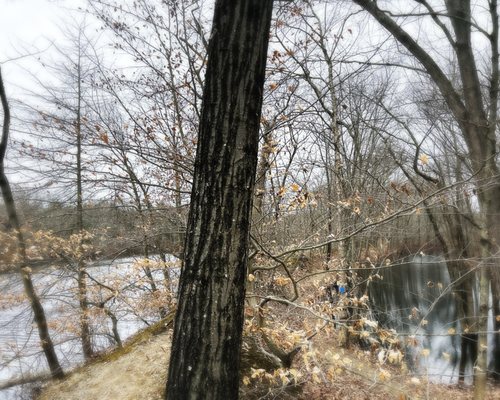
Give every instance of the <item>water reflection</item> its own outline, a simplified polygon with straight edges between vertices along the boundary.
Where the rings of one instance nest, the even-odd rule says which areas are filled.
[[[457,363],[459,359],[460,345],[459,335],[452,335],[460,333],[460,324],[458,323],[455,299],[450,288],[450,278],[446,264],[442,258],[431,256],[418,255],[413,257],[406,262],[388,268],[381,272],[382,279],[370,283],[370,299],[377,319],[381,324],[394,329],[402,334],[403,339],[414,335],[418,346],[406,346],[407,360],[423,373],[428,374],[432,380],[444,383],[451,383],[456,382],[458,378]],[[429,355],[425,356],[427,352],[421,349],[429,349]]]

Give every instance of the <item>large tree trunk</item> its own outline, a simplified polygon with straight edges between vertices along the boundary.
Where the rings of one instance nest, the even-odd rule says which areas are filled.
[[[238,399],[240,350],[244,316],[244,302],[250,217],[257,162],[259,126],[272,5],[272,0],[217,0],[209,48],[193,186],[185,247],[184,261],[179,288],[179,300],[175,323],[166,395],[169,400],[194,399]]]

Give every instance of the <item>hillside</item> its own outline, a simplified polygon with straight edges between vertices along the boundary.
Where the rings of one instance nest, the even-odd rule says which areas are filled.
[[[448,387],[443,385],[426,384],[424,378],[411,376],[396,367],[380,368],[371,355],[356,348],[346,350],[335,345],[337,338],[317,337],[311,345],[320,347],[318,354],[324,354],[323,359],[318,361],[323,367],[334,366],[334,378],[330,380],[326,375],[313,373],[309,375],[304,371],[298,390],[288,390],[285,384],[268,383],[265,379],[259,380],[250,379],[250,383],[242,384],[242,399],[262,398],[285,399],[368,399],[438,399],[453,398],[457,400],[473,398],[469,388]],[[88,365],[76,369],[64,381],[48,384],[42,392],[38,400],[111,400],[162,399],[170,349],[171,329],[165,329],[165,323],[161,323],[134,336],[124,347],[104,355]],[[490,388],[490,399],[500,399],[500,390]],[[297,368],[303,363],[303,357],[298,356],[296,360]],[[268,391],[272,396],[264,396]]]
[[[171,340],[171,331],[165,329],[165,323],[161,322],[137,334],[125,344],[124,348],[115,350],[101,356],[93,362],[73,370],[65,380],[49,384],[42,392],[38,400],[55,400],[128,399],[135,399],[154,400],[162,398],[167,371]]]

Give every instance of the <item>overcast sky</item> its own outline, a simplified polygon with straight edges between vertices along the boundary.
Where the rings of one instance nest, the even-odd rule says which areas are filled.
[[[22,85],[27,73],[20,68],[17,62],[12,60],[24,55],[50,48],[49,42],[60,40],[60,31],[59,27],[64,25],[63,21],[80,17],[77,12],[71,12],[70,8],[75,9],[80,5],[84,4],[84,0],[0,0],[0,62],[2,66],[2,73],[9,93],[17,93],[16,87]],[[29,68],[29,64],[23,63],[24,68]]]
[[[60,28],[75,18],[81,18],[81,14],[70,9],[75,9],[80,5],[84,5],[85,0],[0,0],[0,63],[2,70],[2,74],[8,97],[11,104],[11,112],[15,117],[17,109],[13,99],[24,99],[25,89],[31,88],[32,74],[39,74],[40,64],[33,56],[21,57],[43,51],[36,56],[47,57],[51,51],[50,42],[57,43],[64,40]],[[9,170],[9,178],[13,183],[23,182],[27,179],[17,170],[18,164],[16,158],[10,158],[8,152],[7,159]],[[18,127],[14,118],[11,128],[11,136],[19,135]]]

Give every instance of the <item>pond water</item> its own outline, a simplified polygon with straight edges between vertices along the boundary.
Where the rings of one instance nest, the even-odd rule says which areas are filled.
[[[381,270],[382,279],[370,283],[370,298],[376,319],[383,325],[396,330],[404,340],[410,337],[414,338],[418,346],[406,346],[407,360],[433,381],[448,384],[458,382],[458,363],[460,359],[460,338],[461,328],[457,317],[456,302],[455,298],[450,287],[450,278],[445,261],[441,257],[419,255],[411,258],[406,262]],[[466,372],[465,383],[472,383],[472,366],[469,362]],[[489,325],[493,327],[493,317],[490,310]],[[429,349],[428,357],[423,355],[422,349]]]
[[[19,274],[6,274],[0,276],[0,385],[10,379],[25,376],[26,374],[35,375],[48,370],[39,342],[38,332],[34,323],[30,307],[23,295],[23,287]],[[147,304],[152,292],[143,269],[134,257],[89,264],[87,270],[89,275],[88,288],[94,299],[102,301],[110,297],[110,291],[97,283],[104,284],[110,288],[122,288],[122,294],[105,303],[118,320],[118,331],[122,340],[159,319],[157,310],[148,309]],[[78,339],[78,304],[76,300],[77,284],[75,271],[67,268],[48,268],[32,274],[37,293],[41,297],[61,365],[65,371],[83,362],[81,343]],[[103,312],[92,316],[93,345],[97,351],[116,345],[112,337],[112,322]],[[25,387],[15,387],[0,391],[0,400],[9,400],[29,398]],[[160,269],[151,268],[154,279],[160,290],[165,288],[165,278]],[[169,271],[174,275],[178,273],[178,269],[174,268]],[[173,257],[170,262],[176,263]]]

